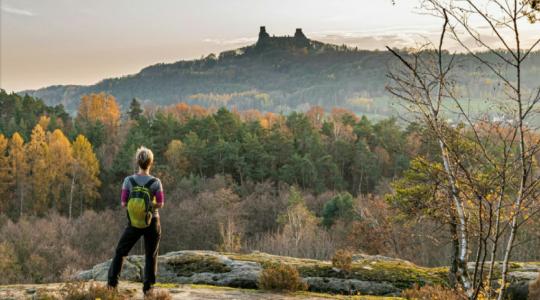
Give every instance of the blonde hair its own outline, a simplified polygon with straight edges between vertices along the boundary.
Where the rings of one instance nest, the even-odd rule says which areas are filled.
[[[135,157],[137,164],[141,169],[146,170],[148,169],[153,162],[154,161],[154,157],[153,152],[149,149],[143,146],[142,146],[137,149]]]

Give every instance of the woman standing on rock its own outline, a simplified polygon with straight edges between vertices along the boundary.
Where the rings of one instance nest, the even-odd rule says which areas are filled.
[[[136,153],[136,159],[139,169],[137,173],[125,178],[123,182],[121,194],[121,206],[127,208],[128,224],[121,237],[116,248],[114,257],[110,266],[108,274],[108,286],[116,290],[124,259],[141,236],[144,236],[145,257],[145,261],[143,287],[143,292],[146,296],[156,282],[157,260],[159,244],[161,233],[160,221],[158,211],[164,205],[164,197],[163,188],[161,182],[158,178],[151,176],[149,172],[154,160],[152,151],[144,147],[140,147]]]

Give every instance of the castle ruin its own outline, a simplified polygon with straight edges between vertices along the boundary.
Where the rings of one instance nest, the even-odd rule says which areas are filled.
[[[260,29],[257,42],[255,46],[256,49],[261,50],[271,47],[272,48],[279,48],[283,49],[290,48],[304,48],[310,46],[310,40],[306,37],[301,28],[297,28],[293,36],[270,36],[266,30],[266,26],[261,26]]]

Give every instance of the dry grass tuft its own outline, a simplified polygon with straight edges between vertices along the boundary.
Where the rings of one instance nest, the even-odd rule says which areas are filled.
[[[172,296],[170,294],[167,290],[154,288],[152,290],[145,295],[144,299],[147,300],[172,300]]]
[[[62,291],[62,299],[67,300],[93,300],[97,299],[108,300],[127,300],[128,297],[120,294],[117,290],[110,289],[105,285],[98,284],[94,283],[74,282],[64,284]]]

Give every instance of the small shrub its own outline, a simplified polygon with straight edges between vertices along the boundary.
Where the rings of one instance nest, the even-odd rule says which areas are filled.
[[[107,288],[107,286],[94,283],[87,284],[83,282],[74,282],[65,284],[62,290],[62,299],[67,300],[93,300],[97,299],[108,300],[126,300],[129,298],[120,294],[115,290]]]
[[[145,295],[144,299],[147,300],[172,300],[172,297],[168,291],[163,289],[157,289],[155,288],[153,289]]]
[[[462,291],[455,290],[451,289],[441,286],[431,286],[427,285],[422,287],[416,285],[412,288],[406,290],[402,292],[402,296],[407,299],[428,300],[466,300],[467,298]]]
[[[294,291],[305,290],[307,289],[307,285],[302,279],[297,269],[293,266],[288,265],[280,263],[281,264],[272,265],[264,268],[259,278],[258,285],[260,289],[276,291]]]
[[[347,273],[351,271],[352,265],[352,254],[350,251],[346,250],[337,250],[332,258],[332,263],[333,267],[337,268]]]

